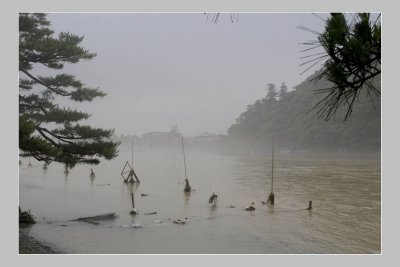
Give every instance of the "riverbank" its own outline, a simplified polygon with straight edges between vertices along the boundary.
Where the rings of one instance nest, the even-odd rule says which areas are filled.
[[[60,254],[60,252],[53,248],[48,245],[50,244],[45,244],[42,242],[37,240],[23,232],[23,231],[19,230],[19,254]]]

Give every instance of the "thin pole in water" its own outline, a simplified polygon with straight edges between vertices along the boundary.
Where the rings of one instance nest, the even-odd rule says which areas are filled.
[[[186,181],[187,179],[187,174],[186,165],[185,154],[184,145],[183,134],[182,136],[182,140],[181,138],[182,142],[182,147],[184,162],[185,177]]]
[[[132,140],[132,145],[131,158],[131,166],[133,166],[133,138]]]
[[[273,181],[274,175],[273,177],[274,171],[274,145],[273,143],[272,150],[272,167],[271,171],[272,169],[272,173],[271,177],[272,175],[271,190],[271,194],[273,191]]]
[[[133,209],[135,209],[134,198],[134,194],[132,191],[131,195],[132,201],[132,205]]]

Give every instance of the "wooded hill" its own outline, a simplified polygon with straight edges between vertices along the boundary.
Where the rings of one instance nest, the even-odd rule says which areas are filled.
[[[242,150],[258,152],[269,151],[273,142],[277,149],[295,151],[327,151],[325,150],[356,152],[379,152],[381,145],[381,98],[372,96],[368,96],[362,91],[357,99],[350,117],[344,122],[346,107],[341,108],[332,119],[328,121],[318,117],[317,111],[309,112],[323,95],[315,94],[317,89],[326,88],[332,86],[325,80],[311,81],[317,74],[316,72],[292,90],[283,94],[279,97],[272,97],[269,91],[267,96],[248,106],[246,111],[242,113],[236,121],[228,130],[227,142],[235,145]],[[374,85],[380,90],[380,77],[374,81]]]

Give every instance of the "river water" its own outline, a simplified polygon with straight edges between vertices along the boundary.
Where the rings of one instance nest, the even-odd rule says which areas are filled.
[[[195,151],[188,148],[186,154],[188,178],[194,190],[189,196],[184,194],[184,178],[183,157],[180,149],[160,151],[135,149],[133,155],[133,163],[141,184],[125,184],[120,174],[126,161],[131,161],[131,152],[128,147],[123,147],[117,159],[92,167],[96,174],[95,178],[90,178],[90,165],[78,165],[65,176],[63,165],[51,164],[46,171],[42,169],[42,163],[31,160],[33,166],[28,168],[28,159],[22,159],[19,175],[19,193],[20,205],[23,210],[30,209],[39,223],[23,230],[34,238],[54,245],[57,250],[64,253],[95,254],[238,254],[348,254],[381,253],[381,173],[380,160],[343,159],[298,157],[276,154],[274,168],[275,206],[262,205],[270,191],[271,181],[271,158],[220,155],[216,153]],[[101,222],[97,225],[71,220],[81,217],[92,216],[114,211],[118,218]],[[216,208],[211,207],[207,200],[213,191],[219,196]],[[133,216],[129,214],[132,207],[130,191],[133,191],[138,214]],[[174,224],[172,220],[188,218],[186,225]],[[245,207],[255,201],[255,211],[244,211]],[[309,200],[313,200],[313,210],[306,210]],[[131,228],[131,224],[142,224],[142,228]],[[158,212],[153,215],[144,215],[151,212]]]

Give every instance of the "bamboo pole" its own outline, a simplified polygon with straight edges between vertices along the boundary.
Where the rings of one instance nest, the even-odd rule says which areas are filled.
[[[274,176],[273,178],[274,168],[274,145],[273,143],[272,150],[272,160],[271,164],[272,162],[271,173],[271,191],[268,197],[267,203],[271,205],[274,205],[274,201],[273,184],[273,180]]]
[[[184,162],[185,177],[186,181],[187,179],[187,174],[186,163],[185,154],[184,145],[183,134],[182,136],[182,140],[181,138],[182,142],[182,147]]]
[[[131,166],[133,166],[133,138],[132,140],[132,145],[131,158]]]
[[[185,177],[185,186],[184,191],[188,193],[189,192],[191,192],[191,188],[189,184],[189,182],[187,176],[186,162],[184,146],[183,134],[182,137],[182,147],[184,163]]]
[[[274,175],[273,177],[274,171],[274,145],[273,143],[272,150],[272,164],[271,173],[272,171],[271,175],[272,179],[271,186],[271,193],[273,193],[273,183]]]

